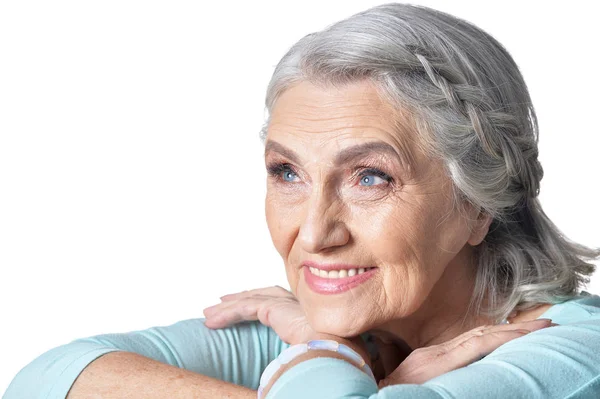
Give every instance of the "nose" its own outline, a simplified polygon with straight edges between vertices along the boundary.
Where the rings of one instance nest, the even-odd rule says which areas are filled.
[[[336,194],[330,193],[327,190],[317,189],[305,203],[305,216],[299,230],[299,234],[298,238],[302,247],[306,252],[313,253],[317,253],[347,244],[350,238],[350,235],[346,225],[342,219],[344,212],[343,205]]]

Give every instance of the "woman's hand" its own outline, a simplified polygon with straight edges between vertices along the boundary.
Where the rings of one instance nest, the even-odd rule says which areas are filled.
[[[379,381],[379,389],[390,385],[405,384],[420,384],[433,378],[448,372],[465,366],[479,360],[507,342],[525,335],[533,331],[554,325],[550,319],[538,319],[519,323],[478,327],[462,334],[453,339],[442,344],[425,347],[414,350],[390,375]]]
[[[419,384],[445,373],[477,361],[508,341],[521,337],[530,332],[553,325],[549,319],[537,319],[530,321],[517,323],[478,327],[442,344],[425,347],[414,350],[390,373],[388,369],[392,363],[397,365],[395,354],[388,360],[384,355],[374,371],[375,374],[386,378],[381,379],[378,384],[380,389],[386,386],[407,383]],[[221,297],[222,303],[204,309],[205,325],[210,328],[223,328],[244,321],[258,320],[263,324],[272,328],[283,341],[292,345],[306,342],[313,339],[332,339],[342,342],[346,339],[371,365],[366,356],[366,348],[361,338],[342,338],[316,332],[309,325],[298,301],[292,293],[279,286],[275,286],[245,291]],[[378,347],[392,354],[396,344],[378,342]]]
[[[221,303],[204,309],[205,321],[206,326],[214,329],[223,328],[242,321],[258,320],[263,324],[272,328],[283,341],[290,344],[304,343],[313,338],[316,334],[307,321],[304,313],[296,297],[289,291],[279,286],[255,289],[227,295],[221,297]]]

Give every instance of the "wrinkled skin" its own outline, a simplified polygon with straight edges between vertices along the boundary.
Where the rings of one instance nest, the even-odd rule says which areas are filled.
[[[506,342],[552,324],[548,319],[535,320],[550,304],[512,317],[511,324],[495,325],[494,321],[467,313],[475,275],[473,249],[486,235],[492,219],[467,203],[454,204],[450,182],[440,161],[426,155],[426,146],[416,134],[412,119],[404,111],[402,116],[380,100],[374,87],[365,81],[338,89],[317,87],[307,82],[299,83],[282,94],[273,109],[266,142],[265,161],[269,174],[267,185],[266,216],[273,242],[284,261],[291,292],[279,286],[255,289],[223,296],[221,303],[205,309],[206,326],[219,329],[244,320],[257,320],[273,329],[285,342],[296,344],[327,335],[357,346],[372,368],[380,388],[390,385],[411,383],[420,384],[434,377],[476,361]],[[306,284],[303,264],[306,260],[322,264],[343,263],[376,268],[376,274],[368,281],[343,293],[324,295],[312,291]],[[366,143],[385,143],[391,146],[391,152],[381,148],[340,160],[336,159],[340,151]],[[357,336],[366,331],[373,335],[379,355],[369,360],[365,345]]]
[[[369,330],[400,339],[413,348],[444,342],[476,326],[493,323],[489,320],[473,317],[465,312],[474,286],[473,247],[481,242],[488,230],[491,218],[468,204],[454,204],[450,181],[441,162],[426,155],[423,142],[416,134],[411,117],[397,115],[388,104],[380,100],[376,90],[367,80],[339,88],[315,86],[306,81],[287,89],[278,99],[272,110],[266,141],[265,164],[274,170],[267,179],[266,216],[272,240],[284,263],[291,290],[298,299],[311,326],[317,331],[344,337],[352,337]],[[312,291],[306,284],[302,264],[305,260],[323,263],[344,263],[367,267],[377,267],[377,272],[370,280],[348,291],[333,295],[323,295]],[[378,151],[347,159],[341,164],[336,163],[337,153],[352,146],[367,143],[380,142],[391,145],[396,154]],[[376,174],[365,172],[366,168],[375,168],[391,177],[391,181]],[[287,164],[284,170],[272,166]]]

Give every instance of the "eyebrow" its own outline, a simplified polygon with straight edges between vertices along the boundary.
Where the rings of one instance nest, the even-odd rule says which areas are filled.
[[[402,156],[395,150],[393,146],[382,141],[372,141],[348,147],[338,152],[334,160],[334,165],[339,166],[347,163],[353,159],[375,154],[385,154],[397,158],[403,166],[410,170],[411,164],[408,159]],[[273,140],[268,140],[265,145],[265,156],[271,151],[279,153],[294,162],[300,164],[300,158],[294,151]]]

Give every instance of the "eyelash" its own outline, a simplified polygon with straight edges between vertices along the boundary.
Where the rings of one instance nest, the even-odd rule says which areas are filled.
[[[286,183],[290,183],[282,178],[281,174],[284,172],[291,172],[297,175],[297,174],[291,164],[287,163],[272,163],[267,166],[267,170],[268,174],[276,179],[280,182]],[[389,175],[379,169],[371,167],[365,166],[359,166],[354,170],[356,171],[360,170],[360,173],[356,173],[354,175],[361,178],[368,175],[374,175],[379,177],[388,182],[388,186],[394,183],[394,179]],[[366,188],[373,187],[379,187],[380,185],[374,186],[361,186]]]

